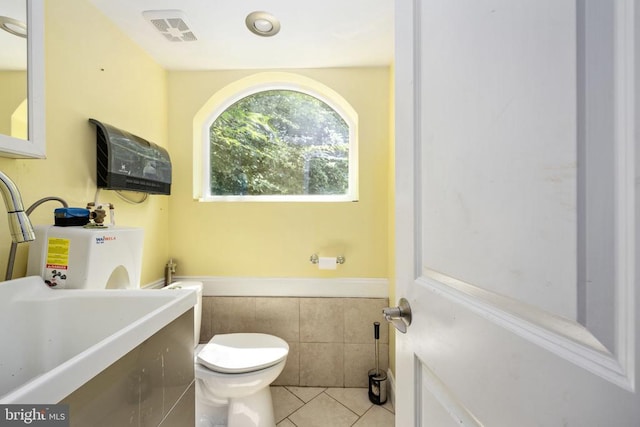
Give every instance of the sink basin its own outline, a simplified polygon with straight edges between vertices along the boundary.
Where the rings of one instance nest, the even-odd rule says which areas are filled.
[[[192,307],[196,302],[196,292],[189,290],[158,291],[151,290],[51,290],[38,275],[0,283],[0,382],[0,404],[15,403],[34,404],[57,403],[83,384]]]

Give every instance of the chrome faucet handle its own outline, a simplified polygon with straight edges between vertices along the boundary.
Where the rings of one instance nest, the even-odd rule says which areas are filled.
[[[395,328],[402,333],[406,333],[407,327],[411,324],[412,318],[411,309],[409,303],[404,297],[399,300],[399,306],[395,307],[388,307],[383,309],[382,312],[384,316],[386,321],[394,325]]]

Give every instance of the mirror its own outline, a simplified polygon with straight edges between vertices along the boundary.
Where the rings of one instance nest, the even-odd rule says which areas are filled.
[[[44,0],[3,0],[0,5],[0,91],[3,95],[0,99],[0,156],[18,158],[45,158],[44,60]],[[27,24],[27,37],[22,36],[25,20]]]

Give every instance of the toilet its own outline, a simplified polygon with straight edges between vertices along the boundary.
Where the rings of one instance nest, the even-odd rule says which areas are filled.
[[[236,333],[215,335],[207,344],[198,344],[200,333],[202,305],[202,282],[178,282],[166,288],[196,289],[198,302],[194,308],[195,368],[196,388],[196,427],[203,427],[275,427],[275,421],[270,389],[270,384],[277,378],[284,368],[289,350],[288,344],[281,338],[271,335],[259,333]]]

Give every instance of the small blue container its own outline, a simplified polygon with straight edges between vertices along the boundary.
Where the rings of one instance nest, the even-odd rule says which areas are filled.
[[[80,208],[56,208],[54,211],[54,224],[57,226],[82,226],[89,223],[90,217],[90,212],[88,209]]]

